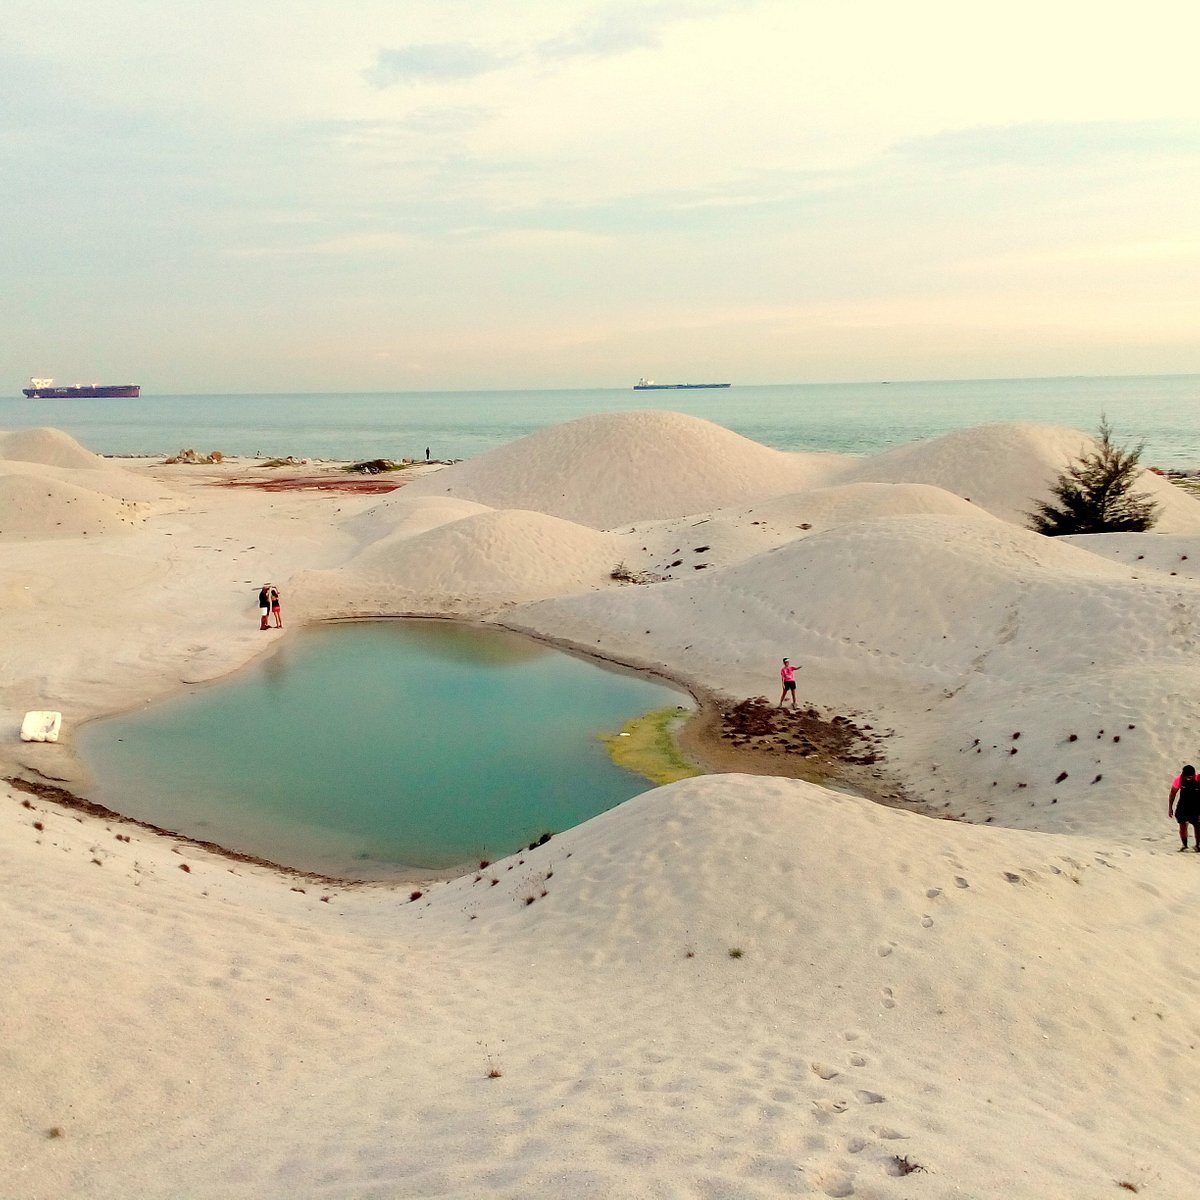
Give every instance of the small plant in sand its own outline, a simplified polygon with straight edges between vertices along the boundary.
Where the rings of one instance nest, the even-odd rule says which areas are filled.
[[[1112,429],[1103,415],[1094,447],[1071,463],[1050,488],[1054,501],[1038,501],[1029,516],[1032,530],[1050,536],[1113,532],[1145,532],[1155,524],[1159,507],[1147,494],[1134,491],[1143,443],[1128,449],[1117,445],[1112,440]]]
[[[610,578],[618,582],[637,584],[646,584],[658,581],[658,577],[651,572],[637,572],[628,567],[625,562],[621,561],[610,571]]]
[[[487,1045],[481,1042],[480,1044],[484,1051],[486,1067],[485,1077],[491,1079],[501,1078],[503,1073],[498,1064],[498,1059],[494,1058]]]
[[[744,951],[739,947],[729,948],[728,954],[731,959],[741,959],[744,955]]]

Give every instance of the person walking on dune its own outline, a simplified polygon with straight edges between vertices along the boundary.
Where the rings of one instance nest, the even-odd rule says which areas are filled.
[[[1188,850],[1187,826],[1192,824],[1194,839],[1194,850],[1200,854],[1200,780],[1197,779],[1195,767],[1189,764],[1184,766],[1173,782],[1170,790],[1168,804],[1168,815],[1177,821],[1181,843],[1180,851]]]
[[[789,659],[785,657],[780,672],[782,683],[782,688],[779,706],[783,706],[786,699],[790,693],[793,711],[797,706],[797,692],[795,678],[796,668],[790,664]]]

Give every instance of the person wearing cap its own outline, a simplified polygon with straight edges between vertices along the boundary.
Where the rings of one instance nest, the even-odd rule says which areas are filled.
[[[780,672],[782,683],[782,690],[779,705],[783,706],[786,698],[790,692],[793,710],[797,707],[797,692],[795,678],[796,668],[790,664],[789,659],[785,657]]]
[[[1180,851],[1188,850],[1187,828],[1190,823],[1193,827],[1195,852],[1200,853],[1200,780],[1197,779],[1195,767],[1189,764],[1183,767],[1179,775],[1174,779],[1169,793],[1168,808],[1168,815],[1177,821],[1181,843]]]

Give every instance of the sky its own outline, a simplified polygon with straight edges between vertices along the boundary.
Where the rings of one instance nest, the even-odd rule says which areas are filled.
[[[1118,9],[1064,0],[983,5],[935,0],[669,0],[635,3],[492,0],[6,0],[0,31],[0,394],[14,394],[32,374],[66,382],[139,382],[147,394],[625,387],[637,380],[767,383],[1200,372],[1200,103],[1191,0],[1148,0]]]

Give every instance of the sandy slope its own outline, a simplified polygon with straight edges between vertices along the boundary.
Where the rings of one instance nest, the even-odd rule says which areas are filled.
[[[581,418],[537,433],[412,484],[411,495],[450,495],[500,508],[531,509],[597,528],[611,528],[629,521],[674,516],[797,490],[822,482],[844,462],[837,455],[784,453],[759,445],[709,422],[669,412],[639,411]]]
[[[424,890],[324,886],[229,862],[63,810],[6,786],[0,796],[0,950],[8,984],[0,1022],[0,1196],[9,1197],[911,1197],[1056,1197],[1191,1194],[1197,974],[1187,939],[1200,855],[1178,855],[1165,786],[1195,745],[1200,504],[1165,492],[1165,534],[1047,541],[1020,528],[1019,515],[1083,435],[1034,426],[982,428],[868,460],[780,454],[678,414],[625,414],[562,426],[417,481],[387,498],[215,487],[256,467],[103,463],[52,430],[0,436],[0,527],[19,527],[0,580],[0,757],[6,773],[82,779],[68,746],[21,746],[15,732],[26,707],[62,708],[68,733],[82,720],[230,671],[275,644],[257,629],[255,591],[268,578],[282,586],[287,624],[350,612],[451,613],[501,621],[737,696],[775,693],[779,656],[799,661],[805,701],[864,713],[891,731],[880,773],[955,822],[902,812],[799,781],[721,774],[654,790],[536,850]],[[74,491],[22,491],[17,461],[64,490],[91,472],[107,481],[94,497],[144,496],[130,520],[85,534],[55,524]],[[612,579],[615,562],[645,575],[642,585]]]

